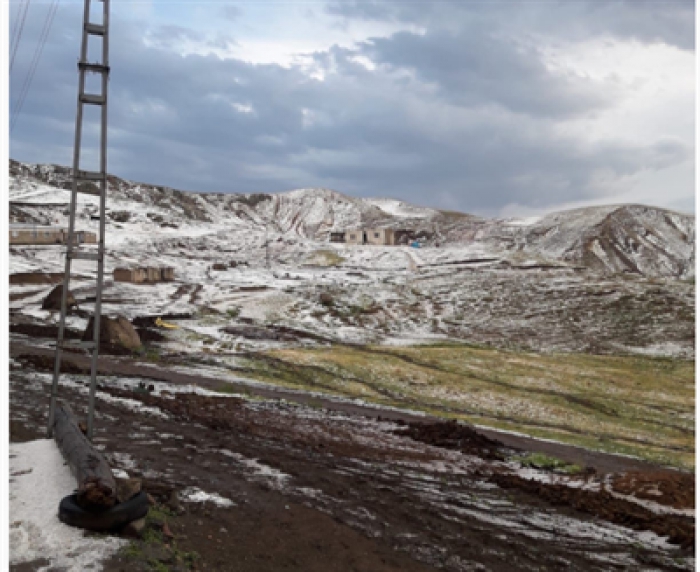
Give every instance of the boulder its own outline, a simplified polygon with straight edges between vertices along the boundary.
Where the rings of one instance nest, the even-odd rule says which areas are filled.
[[[213,270],[221,271],[227,269],[227,265],[222,263],[214,263],[212,267]]]
[[[109,214],[111,219],[115,222],[124,223],[129,221],[131,217],[131,213],[127,211],[115,211]]]
[[[122,316],[111,318],[102,315],[100,322],[100,346],[104,345],[117,346],[125,349],[132,350],[139,349],[142,345],[140,338],[134,327],[129,320]],[[91,317],[82,338],[83,341],[89,341],[93,339],[94,333],[94,317]]]
[[[51,291],[44,300],[42,304],[42,309],[49,310],[54,310],[61,311],[61,301],[63,289],[63,284],[59,284],[51,290]],[[67,297],[67,307],[69,308],[77,306],[77,302],[72,293],[69,289]]]

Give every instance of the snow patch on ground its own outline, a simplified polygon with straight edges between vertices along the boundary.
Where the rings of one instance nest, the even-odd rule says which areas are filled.
[[[252,471],[254,477],[261,477],[273,480],[282,483],[291,477],[290,476],[274,468],[259,462],[259,460],[247,458],[241,454],[224,449],[218,451],[225,456],[233,458],[241,465]]]
[[[24,443],[14,443],[10,445],[10,564],[15,565],[40,559],[50,560],[49,565],[36,568],[37,571],[62,570],[69,572],[98,571],[102,569],[101,562],[116,552],[126,541],[111,537],[86,537],[83,530],[60,523],[58,516],[58,507],[61,499],[74,491],[76,483],[55,442],[51,438]]]
[[[184,490],[180,493],[182,500],[189,502],[197,502],[201,503],[206,502],[211,502],[220,507],[230,507],[235,506],[234,502],[215,493],[208,493],[196,487],[191,487]]]

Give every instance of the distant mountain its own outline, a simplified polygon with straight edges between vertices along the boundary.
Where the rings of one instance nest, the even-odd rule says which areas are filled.
[[[685,277],[694,273],[695,239],[695,217],[659,208],[640,205],[619,205],[619,206],[579,209],[548,215],[531,227],[525,238],[536,248],[553,256],[598,270],[614,272],[630,272],[648,275]]]
[[[204,234],[209,223],[213,234],[223,228],[249,229],[253,233],[275,232],[291,240],[327,241],[331,231],[342,231],[360,226],[402,228],[421,231],[428,246],[471,246],[482,255],[499,258],[511,264],[556,264],[585,267],[604,273],[633,273],[649,276],[684,278],[694,276],[695,217],[659,208],[640,205],[626,205],[584,208],[549,214],[538,219],[485,219],[468,214],[414,206],[399,200],[377,198],[365,199],[346,196],[333,190],[312,188],[273,194],[204,193],[184,192],[160,186],[138,183],[111,176],[108,180],[108,223],[125,222],[131,218],[156,223],[153,229],[184,224],[201,225]],[[49,224],[63,220],[66,205],[70,199],[71,177],[69,168],[55,165],[32,165],[10,160],[10,214],[13,221]],[[96,212],[97,197],[80,194],[78,214],[87,220]]]

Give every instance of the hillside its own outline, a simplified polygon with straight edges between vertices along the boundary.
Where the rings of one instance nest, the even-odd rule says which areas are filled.
[[[110,177],[108,206],[110,221],[152,224],[154,236],[167,235],[163,229],[185,226],[197,226],[200,234],[220,232],[221,228],[245,230],[263,240],[266,231],[288,242],[328,241],[330,231],[343,231],[361,226],[403,228],[421,231],[428,246],[439,245],[443,251],[434,253],[435,261],[446,264],[456,256],[472,253],[489,258],[495,257],[514,264],[583,266],[602,273],[634,273],[651,277],[688,278],[694,276],[695,218],[691,216],[654,207],[629,205],[584,208],[549,214],[534,221],[514,219],[484,219],[470,215],[413,206],[393,199],[366,199],[349,197],[333,190],[312,188],[274,194],[192,193]],[[10,197],[12,221],[65,224],[65,206],[70,200],[70,169],[52,165],[28,165],[11,161]],[[81,220],[87,224],[96,212],[97,197],[79,195]],[[446,249],[459,248],[458,252],[442,253]]]
[[[265,569],[323,570],[329,560],[344,569],[421,571],[430,566],[447,570],[510,569],[516,559],[524,570],[693,569],[694,498],[695,420],[695,349],[694,218],[650,207],[627,205],[581,209],[525,219],[489,219],[415,206],[393,199],[359,199],[326,189],[302,189],[276,194],[191,193],[109,177],[102,314],[130,319],[143,345],[133,351],[104,346],[99,353],[95,440],[119,473],[138,478],[158,503],[167,502],[169,530],[197,568],[218,569],[232,562],[263,562]],[[60,312],[41,307],[47,295],[64,276],[64,245],[10,246],[10,431],[13,442],[44,438]],[[70,198],[67,168],[13,164],[9,190],[11,221],[65,226]],[[96,263],[78,258],[69,284],[77,305],[66,318],[66,339],[80,339],[95,309]],[[328,233],[360,225],[411,229],[423,236],[422,247],[330,244]],[[87,409],[91,360],[86,349],[64,351],[59,393],[81,413]],[[175,281],[139,284],[115,281],[114,269],[135,265],[172,267]],[[138,569],[138,558],[151,560],[159,532],[151,526],[142,551],[116,553],[107,570]],[[80,194],[77,229],[96,230],[97,196]],[[21,449],[13,448],[14,476],[28,480],[32,474]],[[283,545],[260,545],[261,530]],[[24,538],[29,524],[19,522],[14,539]],[[161,559],[171,566],[174,552],[166,550]]]

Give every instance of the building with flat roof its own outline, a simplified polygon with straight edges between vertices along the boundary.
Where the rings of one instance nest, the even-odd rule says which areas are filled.
[[[113,272],[114,281],[119,282],[128,282],[138,284],[151,284],[171,281],[175,280],[174,267],[160,267],[150,266],[148,267],[137,267],[123,268],[125,267],[116,268]]]
[[[386,228],[361,228],[349,230],[345,232],[345,243],[360,245],[364,244],[375,245],[395,245],[395,230]],[[333,239],[333,234],[332,232],[331,242],[338,242]]]
[[[9,243],[17,245],[41,245],[66,244],[68,237],[68,230],[62,227],[45,226],[32,224],[22,224],[14,223],[9,225]],[[97,244],[97,237],[95,233],[86,231],[74,231],[75,244]]]

